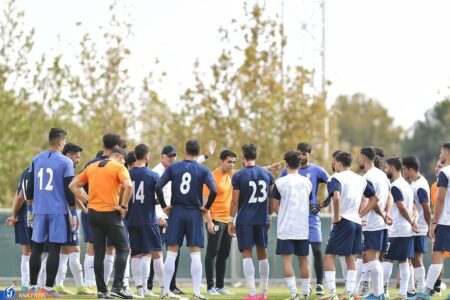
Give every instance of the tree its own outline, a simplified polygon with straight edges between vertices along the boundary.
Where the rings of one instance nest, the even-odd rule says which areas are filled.
[[[358,93],[351,96],[342,95],[338,97],[332,109],[335,115],[338,129],[339,140],[343,148],[352,149],[352,151],[364,146],[371,145],[382,147],[387,155],[400,155],[400,149],[401,137],[403,130],[401,127],[394,124],[394,118],[389,115],[387,109],[375,100],[361,93]]]

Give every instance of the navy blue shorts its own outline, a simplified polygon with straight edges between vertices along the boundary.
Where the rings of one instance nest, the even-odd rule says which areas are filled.
[[[340,222],[334,225],[330,234],[328,242],[326,246],[325,254],[330,254],[342,256],[348,256],[362,253],[362,225],[342,218]]]
[[[267,248],[268,242],[268,230],[267,225],[236,225],[236,234],[238,243],[238,247],[241,252],[245,249],[251,249],[255,246],[262,248]]]
[[[166,232],[166,245],[169,246],[177,245],[181,246],[183,243],[184,237],[186,237],[186,245],[189,247],[193,246],[203,248],[204,246],[203,220],[202,215],[200,210],[196,209],[186,209],[179,206],[173,207],[168,220],[168,226]]]
[[[446,251],[450,251],[450,226],[438,224],[435,229],[435,239],[433,247],[433,251],[439,251],[441,252]]]
[[[152,251],[162,251],[162,243],[159,225],[157,224],[153,225],[149,224],[150,225],[136,226],[129,226],[128,228],[130,244],[130,248],[134,255],[149,253]]]
[[[386,238],[385,237],[386,232],[383,228],[383,230],[371,231],[363,231],[363,250],[364,252],[370,250],[382,251],[383,250]]]
[[[426,236],[420,235],[422,236],[414,236],[414,252],[417,253],[417,252],[422,253],[427,253],[428,245],[428,237]]]
[[[59,243],[63,244],[67,243],[70,235],[70,228],[68,214],[36,214],[34,220],[32,239],[35,242],[39,243],[43,243],[48,240],[50,242],[55,243]]]
[[[414,258],[414,236],[409,237],[392,237],[388,238],[388,245],[387,250],[384,255],[385,259],[396,261],[403,261]]]
[[[276,252],[277,255],[281,255],[294,254],[297,256],[308,256],[309,254],[309,240],[283,240],[277,239]]]
[[[28,227],[27,227],[25,222],[19,222],[14,225],[15,236],[15,242],[16,244],[25,245],[31,245],[31,241],[32,229]]]
[[[82,212],[81,213],[81,220],[83,232],[84,242],[87,243],[93,243],[92,236],[93,238],[93,234],[88,222],[88,218],[86,213]],[[108,237],[107,240],[107,247],[114,246],[112,242]],[[126,236],[128,239],[128,235],[126,226],[124,226],[125,232],[126,232]]]

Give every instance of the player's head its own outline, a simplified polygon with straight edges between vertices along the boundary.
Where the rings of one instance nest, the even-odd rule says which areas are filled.
[[[114,160],[124,165],[125,165],[126,161],[127,154],[126,150],[123,149],[119,147],[118,147],[111,149],[110,159]]]
[[[367,167],[372,165],[374,161],[376,156],[376,152],[374,147],[370,146],[367,146],[360,149],[360,153],[358,161],[359,163],[359,167],[362,171],[363,170]]]
[[[300,154],[296,151],[289,151],[284,154],[284,161],[285,161],[288,168],[292,170],[297,170],[300,166]]]
[[[450,162],[450,142],[445,142],[441,147],[439,158],[441,163],[444,165],[448,165]]]
[[[99,150],[96,155],[96,158],[103,156],[104,152],[103,150]]]
[[[185,149],[186,154],[190,156],[199,156],[200,152],[200,144],[198,141],[198,140],[193,139],[186,142]]]
[[[111,150],[118,147],[125,148],[121,146],[125,145],[124,144],[124,140],[119,135],[112,133],[108,133],[104,135],[102,139],[103,143],[103,148],[109,150]]]
[[[438,159],[436,163],[435,170],[434,168],[435,174],[435,176],[438,177],[440,171],[444,166],[439,159]]]
[[[67,133],[64,129],[60,128],[51,128],[50,132],[49,133],[49,142],[50,146],[55,147],[53,148],[58,148],[59,151],[62,151],[64,147]]]
[[[242,151],[244,160],[247,161],[255,161],[257,157],[257,146],[254,144],[246,144],[242,146]]]
[[[338,153],[335,158],[335,168],[336,172],[340,172],[345,170],[349,168],[351,166],[352,162],[352,157],[351,153],[343,151],[342,151]]]
[[[175,161],[176,161],[177,155],[177,151],[175,147],[171,145],[167,145],[165,146],[164,146],[161,152],[161,161],[163,165],[167,166],[171,164]]]
[[[395,179],[399,176],[401,176],[402,167],[403,167],[401,158],[397,156],[393,156],[395,157],[390,157],[386,159],[385,172],[386,174],[389,179]]]
[[[406,179],[411,180],[413,180],[418,172],[419,172],[420,167],[420,163],[417,157],[413,156],[407,156],[402,159],[403,168],[402,169],[403,175]]]
[[[312,148],[310,144],[302,142],[300,142],[297,146],[297,152],[301,153],[300,154],[300,160],[301,165],[304,165],[308,163],[309,162],[309,158],[312,151]]]
[[[220,166],[222,170],[223,171],[227,173],[231,172],[234,168],[236,161],[236,154],[230,150],[226,149],[220,153]]]
[[[146,163],[150,158],[150,150],[148,146],[144,144],[140,144],[135,147],[134,154],[136,158],[136,160],[144,160]]]
[[[121,147],[119,148],[126,149],[128,147],[127,143],[125,139],[121,138],[120,140],[121,140],[120,144],[117,146],[115,147]]]
[[[78,164],[81,158],[81,153],[83,150],[83,148],[76,144],[72,143],[66,143],[64,147],[62,153],[64,155],[71,159],[75,167]]]
[[[126,159],[125,165],[129,170],[133,168],[136,161],[135,152],[136,151],[129,151],[127,155],[125,161]]]
[[[374,147],[376,154],[374,161],[374,166],[379,169],[384,170],[384,155],[385,157],[384,151],[382,148],[378,147]]]
[[[334,173],[335,171],[335,162],[336,162],[335,158],[337,154],[341,152],[341,150],[337,150],[333,152],[332,155],[332,169]]]

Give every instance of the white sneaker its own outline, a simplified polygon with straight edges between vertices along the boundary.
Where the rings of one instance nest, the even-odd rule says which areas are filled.
[[[160,296],[161,299],[178,299],[182,298],[180,296],[175,294],[171,292],[167,293],[162,292]]]
[[[137,293],[133,295],[136,298],[144,298],[144,288],[142,287],[138,287],[137,289]]]
[[[215,289],[218,294],[223,295],[234,295],[234,293],[233,293],[226,288],[224,286],[223,288],[217,289],[217,288]]]
[[[207,294],[209,295],[213,295],[217,296],[218,295],[222,295],[213,287],[211,288],[208,290],[207,289]]]
[[[161,296],[157,294],[153,292],[151,292],[153,291],[145,288],[144,291],[144,296],[146,296],[158,298]]]

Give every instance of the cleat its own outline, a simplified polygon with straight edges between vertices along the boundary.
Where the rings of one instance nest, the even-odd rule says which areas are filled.
[[[55,285],[54,290],[61,295],[76,295],[75,293],[67,289],[63,286],[56,286]]]
[[[100,292],[97,293],[97,298],[100,299],[114,299],[114,298],[108,291],[104,293]]]
[[[160,296],[161,299],[180,299],[181,297],[177,295],[172,292],[166,293],[162,292]]]
[[[299,296],[297,293],[295,296],[291,296],[285,299],[286,300],[300,300]]]
[[[144,289],[144,296],[152,297],[157,298],[158,298],[161,296],[157,294],[148,289]]]
[[[221,295],[234,295],[234,293],[233,293],[226,288],[224,287],[219,289],[217,288],[216,287],[216,292]]]
[[[127,299],[133,299],[133,295],[131,293],[127,288],[128,287],[122,287],[121,289],[113,287],[110,292],[111,295],[118,298]]]
[[[361,296],[365,296],[369,294],[369,282],[367,281],[363,281],[361,284],[361,285],[358,291],[358,295]]]
[[[90,289],[85,286],[81,286],[77,288],[76,295],[95,295],[95,292],[94,291]]]
[[[214,287],[210,288],[208,291],[207,289],[207,294],[210,295],[216,295],[214,296],[220,295]]]
[[[176,295],[182,295],[187,294],[181,290],[177,287],[174,288],[170,291]]]
[[[324,294],[323,285],[319,284],[318,284],[316,288],[316,295],[321,296],[325,295]]]
[[[200,294],[196,295],[193,295],[193,298],[191,299],[198,300],[207,300],[207,298]]]

